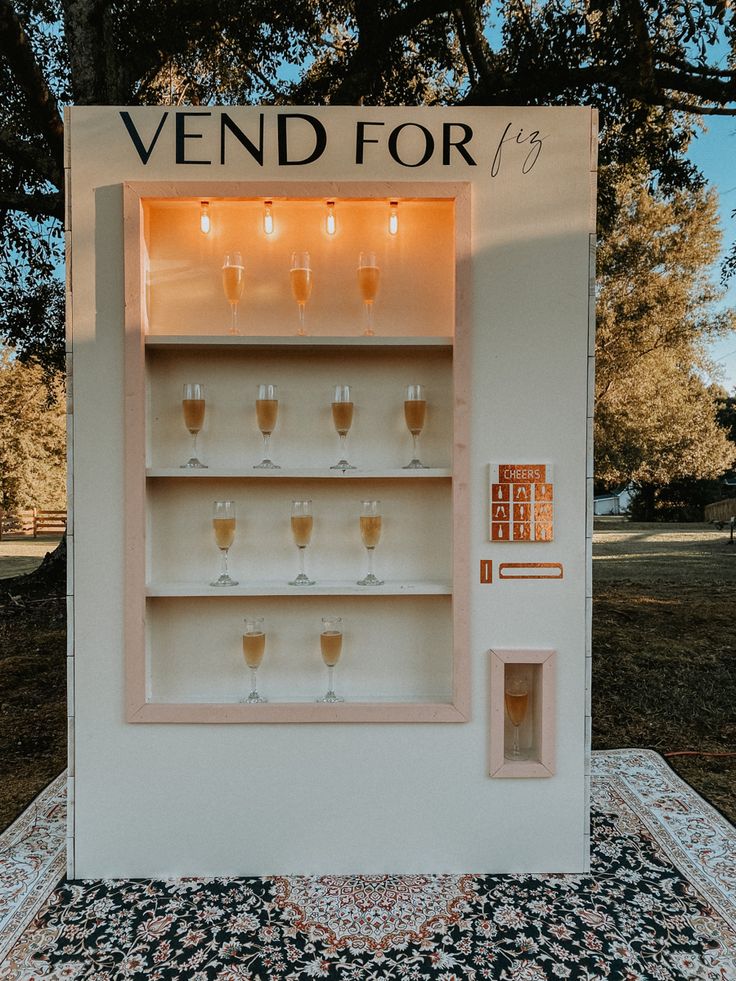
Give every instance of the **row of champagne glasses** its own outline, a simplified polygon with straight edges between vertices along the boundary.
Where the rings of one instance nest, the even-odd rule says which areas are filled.
[[[256,420],[264,442],[264,458],[253,469],[282,469],[271,458],[271,436],[277,425],[279,403],[277,386],[273,384],[258,384],[256,395]],[[207,465],[199,461],[197,453],[197,438],[204,424],[206,402],[204,386],[199,383],[183,383],[182,405],[184,424],[193,439],[192,456],[185,464],[180,465],[182,469],[206,469]],[[340,439],[340,459],[330,469],[343,471],[357,468],[347,460],[347,436],[352,425],[354,414],[354,403],[351,385],[335,385],[333,391],[331,405],[333,423]],[[403,469],[427,469],[418,456],[418,440],[426,422],[426,387],[419,384],[406,385],[404,403],[404,419],[413,440],[413,458]]]
[[[234,501],[214,501],[213,506],[213,515],[212,519],[215,542],[221,554],[221,568],[219,577],[211,582],[212,586],[225,587],[239,585],[230,575],[228,567],[228,554],[234,540],[236,528],[236,510]],[[292,535],[298,551],[299,561],[299,570],[295,578],[289,581],[290,586],[313,586],[317,582],[310,578],[305,569],[305,553],[311,541],[313,526],[313,515],[312,500],[292,500],[291,513],[291,525]],[[362,586],[374,586],[383,585],[384,581],[376,576],[373,567],[373,553],[380,540],[382,527],[381,501],[364,499],[361,503],[361,510],[359,519],[360,535],[368,557],[368,570],[365,576],[356,583]]]
[[[296,251],[291,254],[290,279],[292,294],[297,304],[299,320],[297,335],[306,336],[306,305],[311,296],[313,284],[313,271],[309,251]],[[239,334],[238,309],[245,287],[245,269],[241,252],[237,251],[225,254],[222,270],[223,288],[226,300],[230,304],[231,318],[229,333],[235,335]],[[358,287],[363,302],[365,322],[364,335],[374,335],[373,316],[373,305],[378,292],[380,273],[375,252],[360,252],[358,261],[357,274]]]
[[[251,673],[250,693],[240,701],[250,704],[266,703],[267,699],[258,691],[257,680],[257,672],[263,660],[266,647],[266,631],[264,618],[260,616],[245,618],[245,628],[242,639],[245,662]],[[326,693],[315,701],[324,703],[337,703],[345,700],[334,691],[334,670],[341,656],[343,639],[342,617],[337,616],[326,616],[321,619],[320,648],[322,659],[328,670],[328,685]]]

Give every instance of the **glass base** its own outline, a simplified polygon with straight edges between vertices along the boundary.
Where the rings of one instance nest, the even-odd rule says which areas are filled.
[[[238,585],[238,581],[233,580],[228,574],[223,574],[218,577],[218,579],[210,582],[210,586],[222,587],[233,586]]]
[[[529,752],[522,750],[520,750],[516,753],[512,750],[504,752],[504,759],[512,762],[525,761],[529,759]]]
[[[333,691],[328,691],[325,695],[321,697],[316,699],[316,702],[321,703],[340,703],[346,701],[343,697],[338,695]]]
[[[349,470],[356,469],[356,467],[350,464],[347,460],[343,459],[343,460],[338,461],[338,463],[330,467],[330,469],[336,469],[346,471],[344,470]]]
[[[403,467],[403,469],[430,469],[417,458],[413,458],[409,464]]]
[[[365,329],[363,332],[363,336],[375,336],[375,331],[372,329]]]
[[[370,573],[362,579],[357,581],[357,584],[363,586],[367,585],[371,585],[376,586],[384,584],[384,581],[376,577],[373,573]]]
[[[269,459],[265,459],[257,465],[254,465],[253,469],[281,469],[280,465],[275,464],[274,462]]]
[[[300,573],[293,581],[289,581],[289,585],[296,586],[310,586],[315,584],[315,581],[310,579],[306,574]]]
[[[187,463],[180,466],[180,469],[195,468],[200,469],[205,469],[209,468],[195,457],[192,457]]]
[[[247,697],[240,699],[240,703],[247,704],[258,704],[267,703],[268,700],[264,697],[257,691],[254,690],[249,693]]]

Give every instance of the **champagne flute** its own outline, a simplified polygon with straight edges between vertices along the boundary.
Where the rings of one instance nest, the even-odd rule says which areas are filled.
[[[418,438],[424,428],[426,412],[426,389],[422,384],[407,385],[404,403],[404,412],[406,424],[412,436],[413,442],[413,457],[409,464],[403,469],[423,469],[427,467],[418,459]]]
[[[185,426],[193,438],[193,454],[187,463],[183,464],[180,468],[208,468],[197,457],[197,438],[200,431],[203,426],[205,413],[205,399],[204,386],[198,383],[183,383],[182,407]]]
[[[239,584],[230,577],[228,570],[228,552],[234,539],[236,523],[235,501],[214,501],[213,506],[212,521],[216,544],[221,553],[221,572],[219,578],[211,582],[211,586],[234,586]]]
[[[233,335],[240,334],[238,327],[238,305],[242,297],[245,283],[242,256],[240,252],[225,253],[222,270],[223,288],[225,296],[231,308],[231,324],[227,333]]]
[[[291,257],[290,277],[292,293],[298,305],[299,315],[299,326],[297,334],[302,336],[306,335],[305,322],[305,306],[310,297],[313,283],[310,256],[309,251],[294,251]]]
[[[375,576],[373,566],[373,552],[380,539],[382,526],[381,507],[381,502],[377,500],[367,500],[362,502],[360,521],[360,527],[361,537],[368,554],[368,571],[365,577],[357,582],[358,585],[371,586],[381,585],[385,582]]]
[[[280,469],[279,465],[275,464],[270,458],[270,437],[276,425],[278,413],[278,403],[277,386],[270,384],[260,384],[257,389],[256,412],[258,426],[262,434],[264,442],[264,459],[253,469]]]
[[[505,685],[504,698],[506,710],[513,727],[513,738],[511,752],[509,758],[513,760],[520,760],[526,758],[520,749],[519,740],[520,728],[525,719],[529,704],[529,685],[527,679],[522,676],[507,678]]]
[[[351,389],[349,385],[335,385],[332,407],[333,422],[340,438],[340,445],[341,459],[329,469],[347,470],[356,468],[346,460],[346,437],[352,423],[353,417],[354,405],[352,400]]]
[[[378,290],[380,274],[375,252],[360,252],[357,272],[359,289],[363,300],[365,321],[364,334],[370,336],[374,335],[373,318],[373,306]]]
[[[322,703],[332,703],[343,702],[344,698],[336,694],[334,690],[334,669],[339,660],[341,655],[343,635],[342,630],[342,618],[336,616],[322,617],[322,629],[320,637],[321,656],[328,669],[328,689],[325,695],[316,700]]]
[[[268,700],[257,691],[257,670],[261,665],[265,651],[265,643],[266,637],[264,627],[264,617],[249,617],[244,620],[245,628],[242,638],[243,652],[245,661],[251,675],[251,689],[249,693],[241,702],[251,704],[263,703]]]
[[[300,586],[309,586],[314,585],[315,581],[310,579],[305,571],[305,551],[311,540],[313,525],[312,500],[293,500],[291,511],[291,525],[293,537],[298,550],[300,571],[294,580],[290,581],[289,585]]]

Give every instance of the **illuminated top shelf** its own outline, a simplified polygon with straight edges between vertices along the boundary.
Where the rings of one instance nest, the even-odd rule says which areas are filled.
[[[449,581],[439,580],[388,581],[378,586],[359,586],[355,580],[345,581],[330,580],[318,582],[311,586],[291,586],[285,581],[255,581],[241,580],[233,587],[215,587],[205,580],[201,582],[156,581],[146,584],[146,596],[151,597],[303,596],[325,595],[344,596],[399,596],[452,595],[452,586]]]
[[[146,477],[195,479],[212,478],[233,478],[255,480],[302,480],[306,479],[331,480],[390,479],[395,480],[444,479],[452,477],[452,471],[448,468],[347,470],[319,469],[272,469],[260,470],[254,467],[246,468],[226,467],[189,468],[151,467],[146,469]]]
[[[453,336],[357,336],[353,335],[339,336],[307,336],[303,337],[295,335],[277,336],[232,335],[216,334],[186,335],[146,334],[145,339],[146,347],[153,348],[186,347],[190,348],[207,347],[315,348],[352,347],[373,349],[403,347],[453,349]]]

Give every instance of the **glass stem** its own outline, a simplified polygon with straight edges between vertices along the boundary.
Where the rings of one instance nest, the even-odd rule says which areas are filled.
[[[412,433],[413,445],[413,455],[414,459],[418,459],[418,433]]]
[[[300,302],[298,305],[299,313],[299,325],[300,323],[298,334],[303,335],[306,333],[305,328],[305,303]]]
[[[328,692],[333,694],[334,690],[333,683],[334,673],[334,666],[328,666]]]
[[[228,576],[228,549],[221,549],[221,576]]]
[[[373,561],[373,556],[374,548],[367,548],[368,558],[368,576],[374,576]]]
[[[264,448],[264,455],[265,459],[270,459],[270,438],[271,434],[263,432]]]
[[[346,460],[346,441],[347,433],[339,433],[340,443],[340,452],[342,460]]]
[[[513,730],[513,741],[512,754],[516,759],[520,755],[519,738],[519,725],[514,725]]]
[[[231,303],[231,334],[238,334],[237,325],[237,303]]]
[[[367,335],[374,335],[373,324],[373,306],[372,302],[364,302],[365,324],[365,328],[364,333]]]
[[[300,575],[306,575],[305,570],[305,546],[298,546],[299,560],[299,569]]]
[[[257,689],[257,669],[251,669],[251,691],[256,693]]]
[[[197,453],[197,449],[198,431],[193,434],[193,456],[196,460],[198,455]]]

